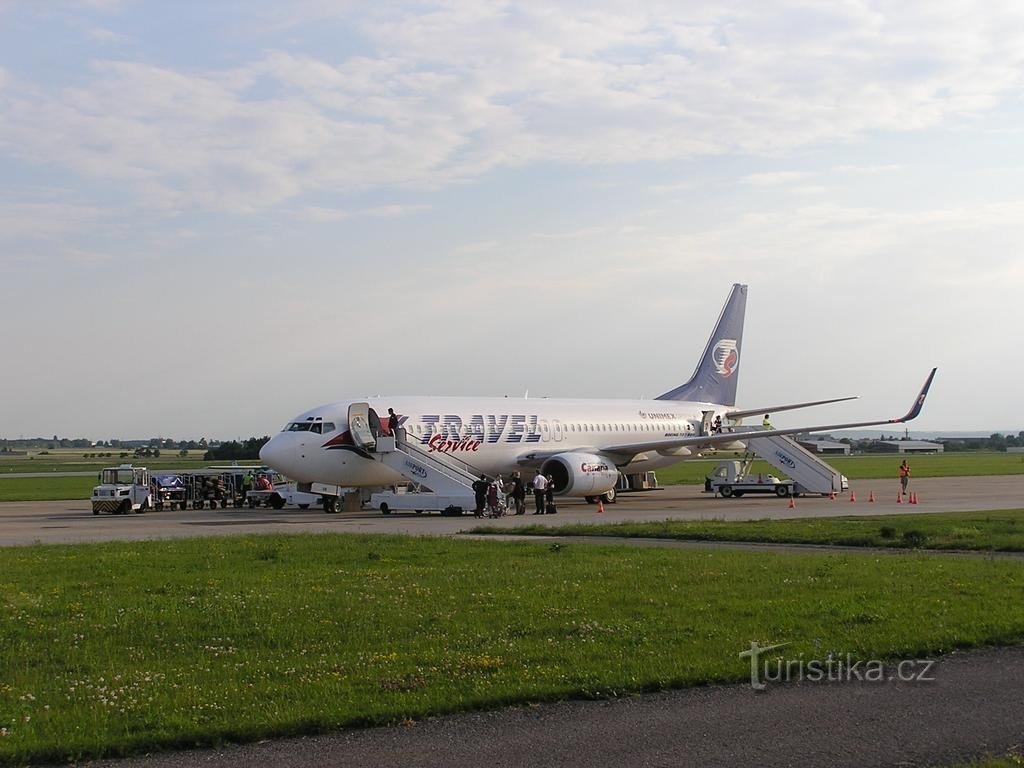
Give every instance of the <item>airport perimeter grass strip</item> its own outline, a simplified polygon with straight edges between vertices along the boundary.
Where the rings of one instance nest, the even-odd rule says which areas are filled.
[[[1005,756],[995,757],[986,757],[964,764],[958,764],[958,768],[1020,768],[1024,767],[1024,756],[1018,753],[1011,753]]]
[[[960,648],[1024,641],[1024,568],[1014,562],[882,556],[628,549],[611,546],[323,534],[258,536],[0,549],[0,762],[12,764],[126,754],[400,722],[432,715],[544,700],[609,697],[650,690],[748,680],[749,661],[738,657],[751,644],[787,643],[786,658],[818,659],[849,654],[858,659],[923,658]]]
[[[65,467],[77,470],[83,466],[66,461],[31,462],[0,459],[0,501],[35,501],[88,500],[97,481],[96,477],[63,477],[17,478],[4,476],[5,471],[59,471]],[[910,457],[914,478],[958,476],[1024,475],[1024,455],[1001,453],[958,453]],[[866,455],[850,457],[824,457],[850,479],[891,478],[894,492],[897,484],[896,469],[901,457],[890,455]],[[702,485],[705,477],[718,462],[717,458],[713,460],[689,460],[657,472],[659,483],[666,486],[679,484]],[[103,463],[92,465],[99,473],[98,467],[133,461],[137,465],[161,470],[191,468],[211,464],[193,459],[182,461],[161,457],[161,459],[108,459]],[[751,469],[752,473],[779,474],[777,470],[762,461],[755,461]],[[731,454],[720,459],[733,458]]]
[[[545,536],[596,536],[636,538],[654,538],[695,541],[769,543],[942,550],[995,551],[1015,552],[1024,551],[1024,509],[1011,510],[846,517],[783,519],[768,519],[753,521],[695,520],[667,520],[659,522],[585,523],[556,526],[532,525],[513,528],[480,526],[468,532],[474,534],[505,534]]]

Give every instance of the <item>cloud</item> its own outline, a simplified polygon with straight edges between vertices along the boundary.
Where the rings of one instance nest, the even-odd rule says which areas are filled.
[[[876,165],[842,165],[833,167],[832,171],[836,173],[858,175],[872,175],[896,172],[905,170],[906,166],[899,164],[878,164]]]
[[[280,38],[241,64],[217,69],[179,69],[138,61],[94,61],[81,82],[61,87],[28,82],[0,88],[0,146],[29,162],[68,168],[86,177],[117,182],[147,204],[254,213],[312,193],[346,194],[379,187],[435,188],[502,169],[550,163],[584,166],[665,162],[736,153],[773,156],[824,142],[842,142],[870,132],[919,130],[993,108],[1020,87],[1024,51],[1024,14],[1014,3],[994,2],[979,14],[970,3],[909,3],[878,10],[855,2],[816,7],[799,3],[647,4],[626,8],[611,4],[547,7],[468,2],[374,6],[307,3],[296,7],[290,34],[315,21],[359,40],[355,52],[334,57],[294,54]]]
[[[43,239],[53,239],[72,233],[79,233],[92,229],[102,221],[109,220],[111,214],[100,207],[59,203],[15,203],[0,206],[0,240],[20,238]]]
[[[311,206],[305,208],[298,212],[298,217],[303,220],[321,223],[344,221],[359,217],[382,218],[393,218],[402,217],[431,210],[431,205],[404,205],[394,204],[358,210],[350,210]]]
[[[789,171],[781,171],[779,172],[771,172],[750,174],[745,176],[740,179],[740,183],[751,186],[779,186],[806,179],[815,174],[809,172]]]

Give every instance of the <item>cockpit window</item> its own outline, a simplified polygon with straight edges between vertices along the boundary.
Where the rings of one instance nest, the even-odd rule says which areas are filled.
[[[295,422],[290,424],[287,430],[291,432],[304,431],[310,431],[313,424],[309,422]]]
[[[318,434],[321,433],[322,424],[318,422],[310,425],[310,431]]]
[[[334,422],[323,422],[323,434],[328,434],[332,432],[336,429]]]

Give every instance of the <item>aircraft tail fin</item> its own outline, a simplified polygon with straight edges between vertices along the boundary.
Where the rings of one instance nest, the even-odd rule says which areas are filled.
[[[706,402],[730,406],[735,404],[747,291],[747,286],[737,283],[733,287],[695,372],[687,382],[655,398],[661,400],[681,400]]]

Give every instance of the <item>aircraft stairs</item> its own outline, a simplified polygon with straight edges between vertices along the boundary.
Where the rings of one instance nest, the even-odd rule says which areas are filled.
[[[370,504],[387,513],[394,510],[436,510],[455,515],[475,508],[475,496],[472,485],[483,473],[471,465],[447,454],[427,453],[408,441],[405,429],[399,429],[397,436],[377,436],[372,456],[410,481],[412,487],[372,493]]]
[[[741,438],[747,445],[747,450],[766,461],[785,475],[796,482],[798,493],[827,494],[849,490],[848,479],[833,467],[824,461],[817,455],[800,445],[788,435],[757,437],[755,428],[742,433]]]

